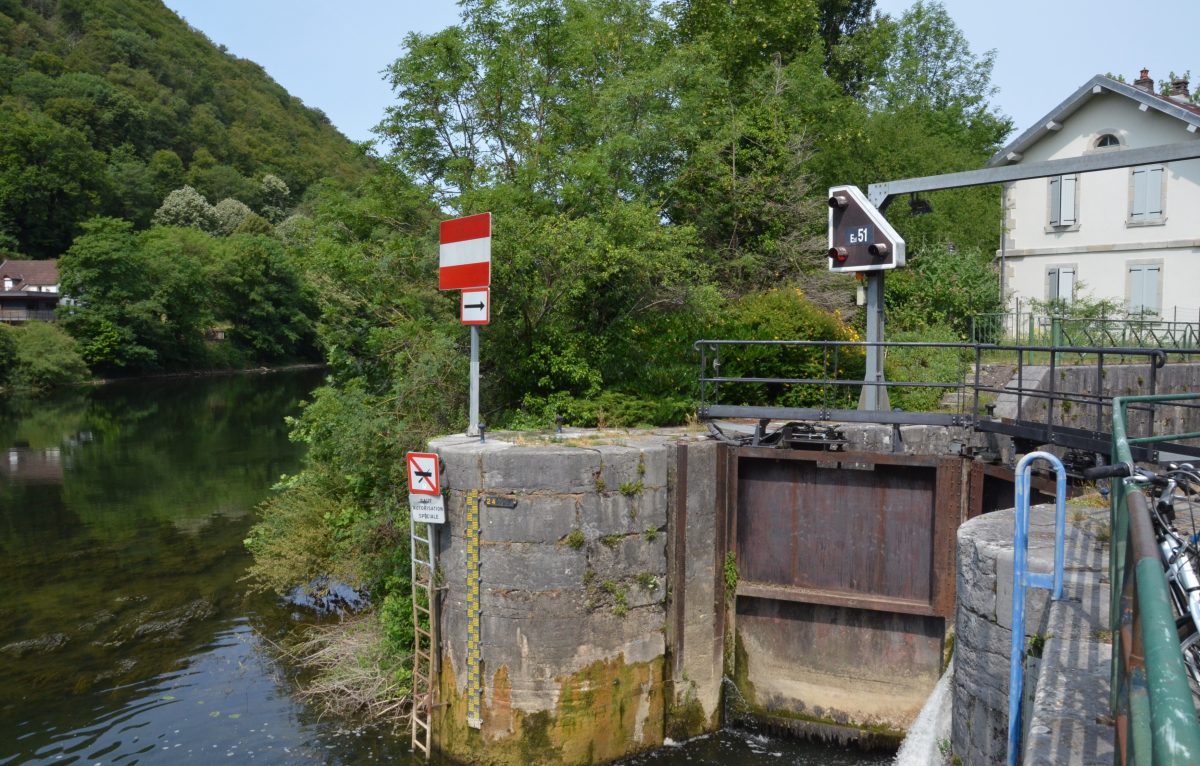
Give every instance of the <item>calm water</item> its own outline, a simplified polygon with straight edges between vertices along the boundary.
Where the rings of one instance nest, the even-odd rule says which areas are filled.
[[[0,581],[7,585],[0,603],[0,764],[318,763],[341,764],[412,763],[403,737],[326,717],[293,699],[294,680],[276,658],[270,644],[309,618],[269,597],[250,595],[242,578],[249,560],[242,544],[257,504],[280,475],[296,469],[301,451],[288,441],[283,420],[320,378],[307,373],[112,385],[48,401],[0,404]],[[640,766],[680,766],[684,764],[862,764],[888,761],[746,734],[724,733],[629,761]]]

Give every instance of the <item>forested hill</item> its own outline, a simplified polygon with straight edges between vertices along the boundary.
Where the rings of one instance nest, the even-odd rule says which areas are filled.
[[[186,184],[196,188],[213,204],[227,198],[238,199],[260,213],[271,201],[261,179],[268,173],[284,180],[294,203],[314,181],[324,177],[351,179],[360,176],[366,162],[319,110],[307,107],[273,80],[255,63],[227,53],[156,0],[0,0],[0,251],[33,258],[54,257],[65,251],[85,220],[97,214],[124,218],[143,228],[168,193]]]

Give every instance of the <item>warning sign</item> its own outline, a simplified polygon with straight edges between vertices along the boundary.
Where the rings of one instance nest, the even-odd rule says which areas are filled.
[[[440,496],[440,488],[438,468],[438,456],[433,453],[421,453],[409,452],[407,456],[407,464],[410,495]]]

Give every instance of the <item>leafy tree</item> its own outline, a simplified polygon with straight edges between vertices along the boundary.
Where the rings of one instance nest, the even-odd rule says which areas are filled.
[[[85,137],[76,130],[62,126],[40,113],[22,110],[16,103],[6,99],[0,102],[0,221],[5,221],[8,232],[18,240],[20,251],[35,258],[51,256],[66,248],[75,234],[77,221],[98,209],[104,185],[103,156],[91,148]]]
[[[874,84],[871,101],[879,110],[894,113],[902,110],[904,117],[927,114],[926,124],[956,138],[971,139],[972,146],[993,147],[1011,130],[1011,121],[995,112],[987,100],[996,92],[991,77],[995,56],[994,49],[978,55],[971,51],[968,41],[941,3],[934,0],[918,0],[899,20],[883,77]]]
[[[139,235],[137,244],[147,269],[146,279],[153,288],[152,303],[162,309],[153,337],[158,364],[166,368],[186,368],[205,363],[207,355],[204,343],[204,332],[215,324],[217,299],[216,286],[218,269],[216,244],[212,237],[193,228],[155,227]]]
[[[238,200],[231,198],[226,198],[217,203],[214,207],[214,214],[216,218],[215,232],[225,236],[232,234],[252,213],[251,209],[246,205]]]
[[[154,367],[158,360],[155,348],[160,334],[157,327],[162,308],[153,298],[153,289],[148,277],[150,269],[128,222],[109,218],[98,218],[84,224],[83,233],[59,261],[62,293],[73,297],[70,304],[60,305],[59,312],[62,325],[80,344],[80,354],[89,365],[100,371],[142,370]]]
[[[262,177],[259,189],[259,193],[261,201],[261,212],[264,218],[273,223],[277,223],[282,220],[288,210],[290,191],[286,183],[277,176],[269,173]]]
[[[310,292],[303,283],[300,272],[288,261],[279,242],[270,236],[237,234],[223,241],[219,285],[221,291],[222,315],[234,325],[227,336],[234,342],[250,351],[258,361],[275,361],[311,357],[314,350],[313,316],[316,312]]]
[[[209,233],[218,229],[218,217],[213,208],[203,196],[189,185],[171,192],[164,200],[162,204],[154,214],[153,221],[155,225],[164,226],[192,227]]]

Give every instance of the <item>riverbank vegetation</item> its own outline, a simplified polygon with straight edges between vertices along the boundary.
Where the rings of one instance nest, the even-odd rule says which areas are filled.
[[[0,249],[23,256],[60,255],[64,291],[76,300],[62,310],[62,324],[92,369],[118,373],[324,356],[330,375],[290,427],[308,449],[306,469],[282,482],[248,540],[260,586],[279,591],[335,575],[371,594],[388,656],[401,659],[411,638],[405,452],[465,425],[468,332],[457,322],[458,296],[436,291],[438,220],[486,211],[493,212],[492,323],[482,330],[483,418],[490,427],[551,428],[559,415],[575,426],[679,423],[694,409],[694,341],[704,337],[853,340],[863,331],[852,278],[825,270],[826,188],[981,167],[1012,127],[990,104],[992,54],[973,52],[941,4],[921,1],[897,18],[875,12],[873,0],[465,0],[458,24],[430,34],[410,34],[386,74],[397,99],[382,117],[374,150],[356,155],[318,113],[297,103],[252,64],[219,51],[152,0],[25,4],[0,0],[0,88],[0,189],[20,189],[0,204]],[[984,188],[929,194],[933,213],[911,218],[896,204],[889,217],[908,241],[910,266],[888,277],[889,329],[938,339],[962,337],[969,317],[999,305],[990,259],[1000,232],[999,190]],[[957,374],[954,365],[917,357],[904,364],[941,375]],[[390,693],[404,691],[403,662],[394,662]],[[51,216],[44,210],[51,189],[69,189]],[[39,170],[29,179],[15,175],[13,157]],[[79,166],[70,186],[59,181],[68,166]]]

